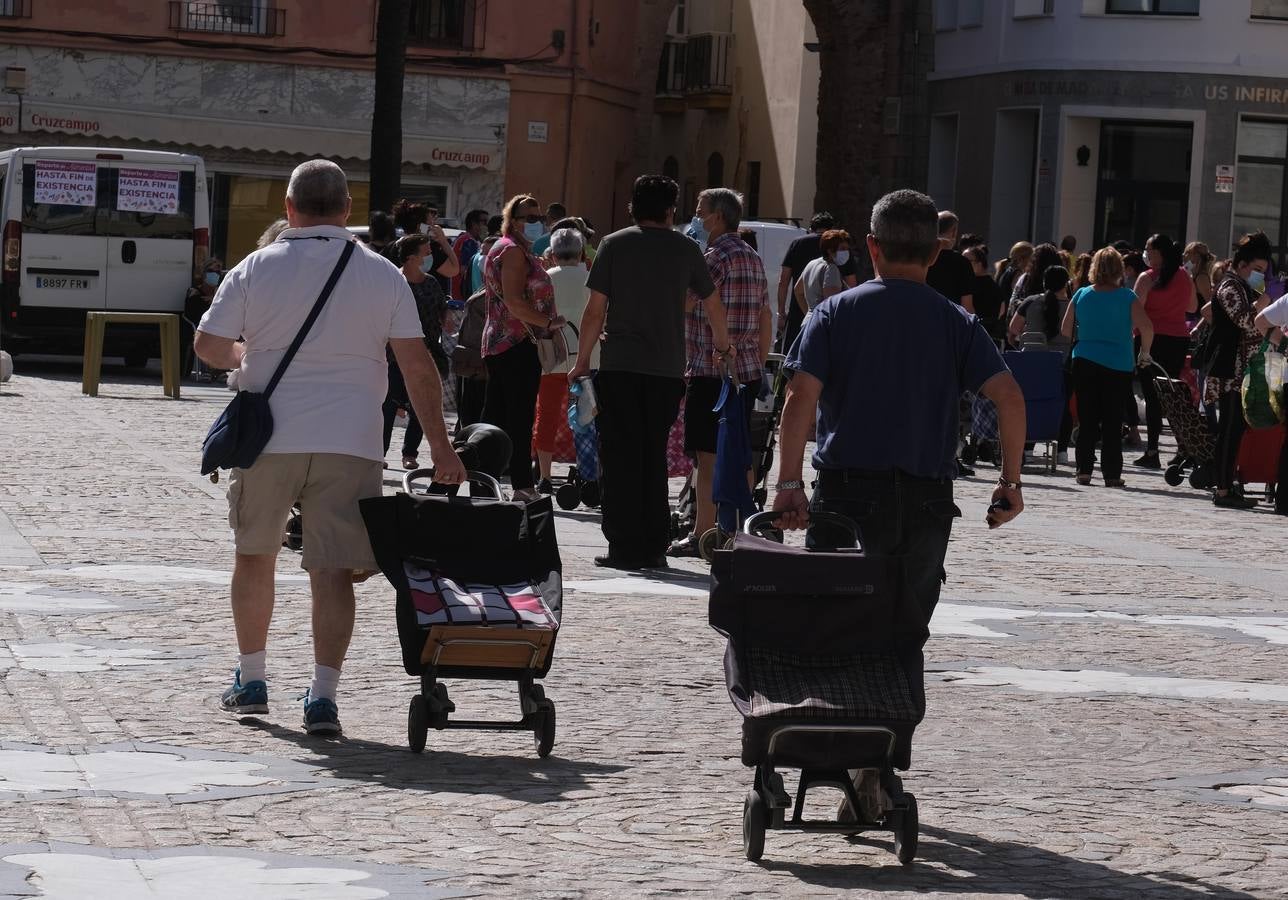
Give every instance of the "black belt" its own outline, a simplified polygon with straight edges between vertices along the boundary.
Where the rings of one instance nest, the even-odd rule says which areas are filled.
[[[820,482],[834,480],[843,482],[858,481],[907,481],[932,484],[949,484],[955,479],[949,478],[918,476],[897,468],[881,469],[843,468],[845,469],[821,469],[816,472]]]

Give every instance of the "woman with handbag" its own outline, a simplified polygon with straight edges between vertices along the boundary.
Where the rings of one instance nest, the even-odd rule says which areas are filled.
[[[565,319],[557,314],[552,280],[533,253],[524,225],[542,221],[541,205],[529,195],[517,195],[504,206],[501,237],[488,253],[484,268],[488,304],[482,352],[489,376],[482,421],[502,428],[512,440],[512,451],[509,473],[514,499],[530,502],[541,496],[535,489],[531,463],[532,434],[541,375],[567,359],[567,349],[561,337]],[[559,359],[558,346],[563,345],[563,359]]]

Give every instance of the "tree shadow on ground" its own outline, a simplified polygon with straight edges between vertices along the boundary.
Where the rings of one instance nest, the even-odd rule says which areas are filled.
[[[317,764],[337,779],[349,779],[398,790],[490,794],[537,804],[563,801],[572,793],[592,789],[598,777],[614,777],[629,767],[559,758],[557,743],[554,755],[543,760],[536,756],[528,734],[515,734],[514,740],[531,751],[526,755],[473,755],[434,748],[434,741],[445,732],[430,730],[426,752],[414,754],[408,748],[375,741],[344,738],[327,738],[255,719],[245,719],[244,723],[270,736],[294,744],[314,758],[300,757],[301,761]]]
[[[983,895],[990,894],[1060,900],[1084,900],[1088,898],[1218,898],[1222,900],[1253,900],[1254,895],[1217,886],[1178,872],[1159,872],[1148,876],[1122,872],[1098,862],[1077,859],[1045,849],[1007,841],[992,841],[975,835],[922,824],[918,863],[906,868],[893,861],[884,867],[861,863],[850,865],[815,865],[766,861],[766,870],[789,873],[806,885],[873,892],[944,892]],[[890,851],[892,839],[858,836],[851,841]]]

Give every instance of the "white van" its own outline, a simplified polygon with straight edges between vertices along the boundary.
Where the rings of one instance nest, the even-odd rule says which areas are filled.
[[[3,267],[0,279],[0,341],[7,350],[80,354],[83,347],[85,312],[91,310],[182,313],[187,293],[209,250],[209,213],[204,162],[199,156],[159,151],[69,147],[37,147],[0,151],[0,208],[3,212]],[[141,365],[158,352],[157,328],[137,329],[119,325],[107,328],[107,355],[125,355],[128,364]]]
[[[739,227],[753,230],[756,234],[758,249],[766,275],[771,309],[773,313],[775,333],[777,333],[778,322],[777,295],[782,263],[792,242],[809,234],[807,230],[796,226],[772,222],[750,221],[743,221]]]

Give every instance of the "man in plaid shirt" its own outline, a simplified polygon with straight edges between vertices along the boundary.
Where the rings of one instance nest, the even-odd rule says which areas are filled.
[[[748,423],[759,391],[764,364],[773,341],[773,321],[764,269],[760,257],[738,234],[743,208],[742,196],[729,188],[712,188],[699,194],[696,214],[709,236],[705,259],[726,314],[729,339],[734,350],[735,379],[745,387],[739,394]],[[667,554],[674,557],[697,556],[700,536],[715,526],[715,508],[712,498],[719,414],[712,411],[720,396],[723,373],[717,368],[714,339],[702,304],[696,304],[686,316],[686,367],[685,451],[696,460],[695,491],[697,506],[693,534],[672,544]]]

